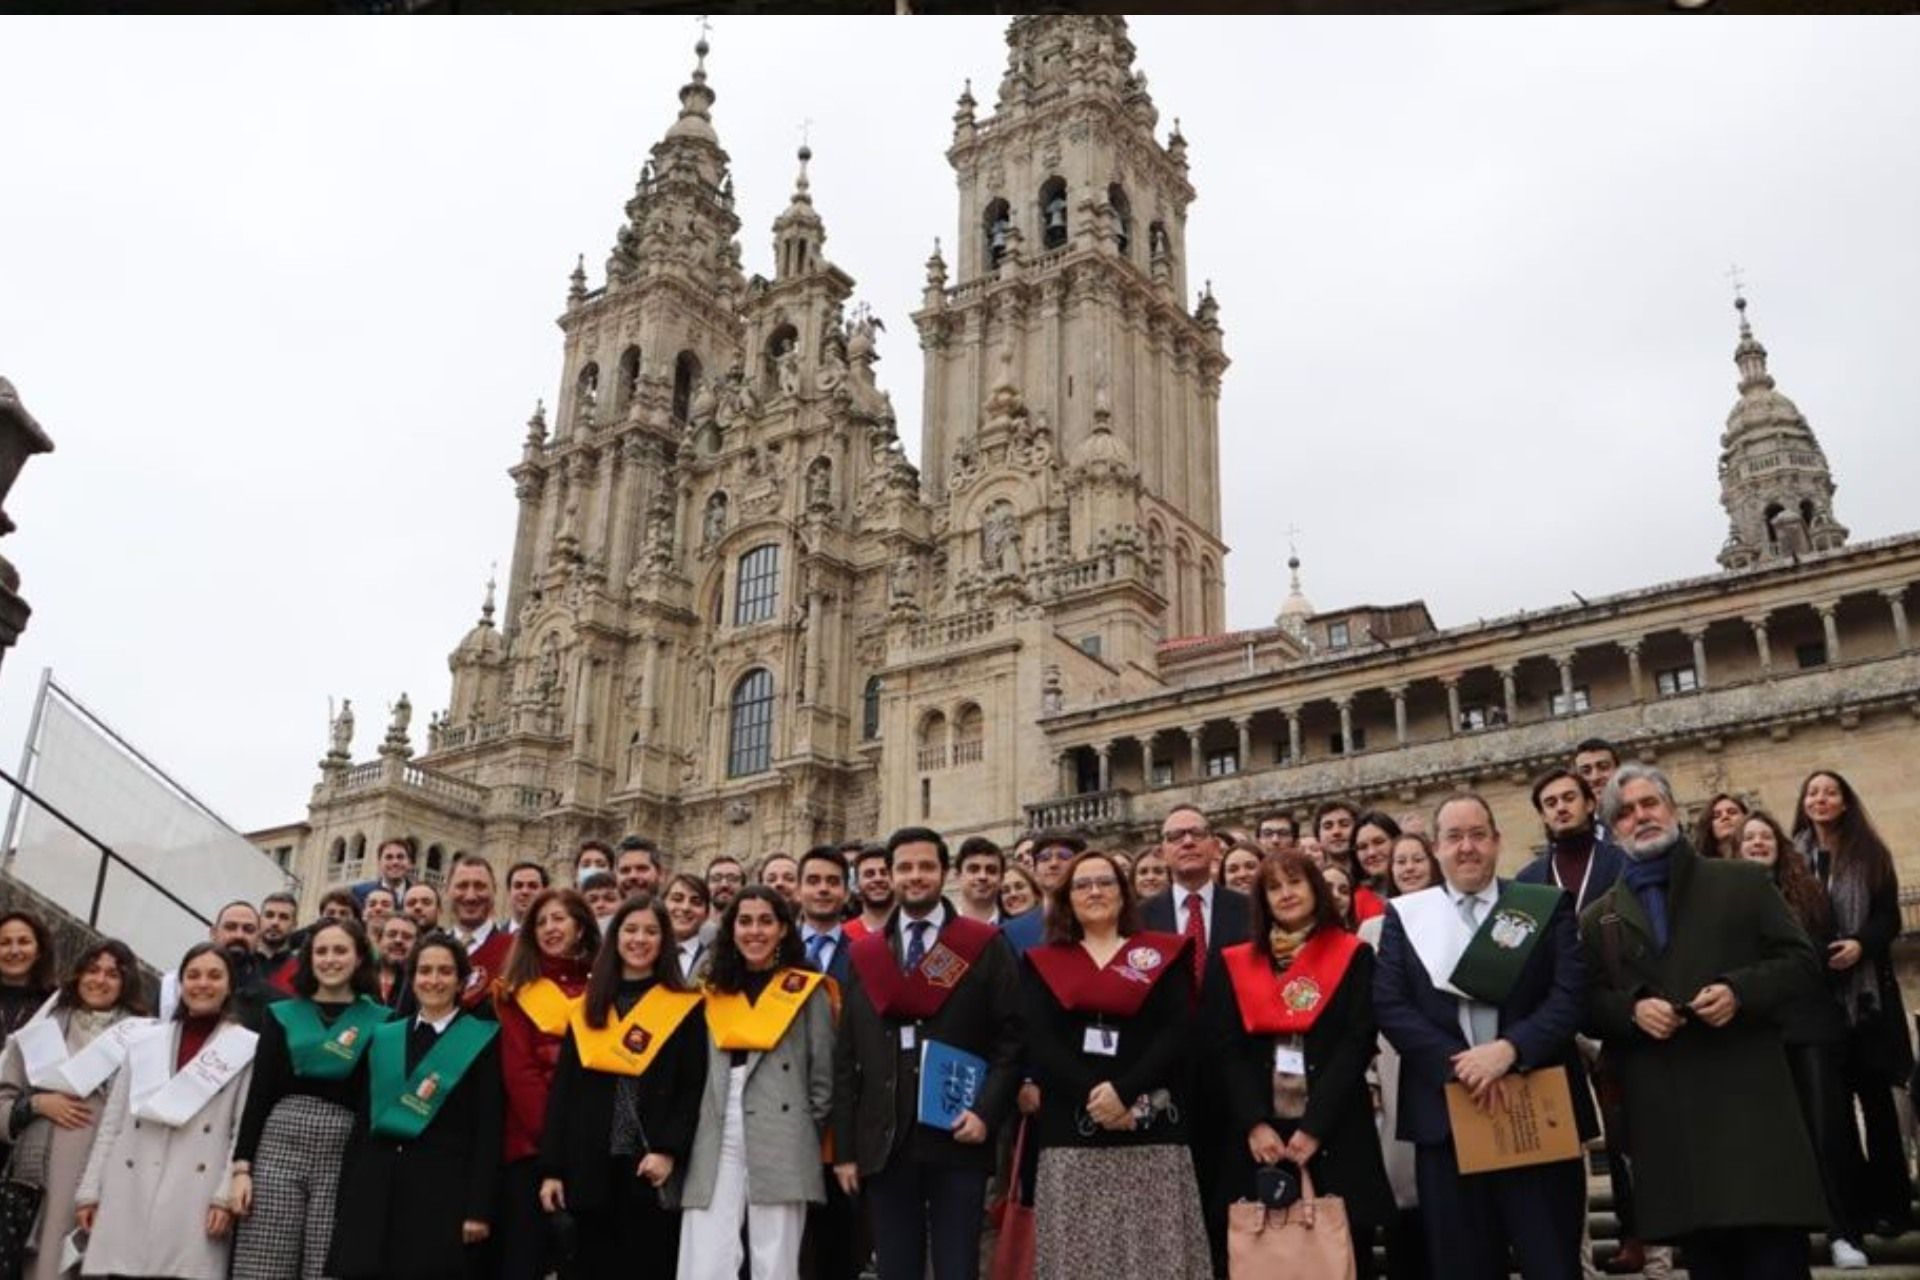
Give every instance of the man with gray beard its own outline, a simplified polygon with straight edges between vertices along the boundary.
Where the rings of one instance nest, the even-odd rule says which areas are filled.
[[[1603,1041],[1624,1090],[1640,1231],[1646,1239],[1682,1244],[1694,1280],[1781,1280],[1809,1275],[1806,1232],[1827,1222],[1822,1187],[1782,1046],[1779,1017],[1792,1003],[1818,990],[1820,974],[1811,944],[1761,866],[1700,858],[1685,840],[1669,780],[1651,765],[1626,764],[1613,773],[1602,796],[1600,816],[1628,857],[1617,883],[1581,914],[1580,935],[1588,962],[1588,1030]]]

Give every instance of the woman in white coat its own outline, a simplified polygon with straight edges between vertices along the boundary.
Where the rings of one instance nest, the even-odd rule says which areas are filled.
[[[249,1082],[257,1036],[234,1020],[234,964],[216,944],[207,941],[188,950],[178,971],[181,997],[172,1019],[130,1037],[126,1063],[115,1080],[76,1197],[78,1223],[88,1234],[81,1275],[166,1277],[170,1280],[225,1280],[231,1227],[230,1164]]]
[[[0,1061],[0,1115],[14,1150],[6,1177],[42,1187],[40,1223],[24,1280],[58,1280],[64,1238],[73,1231],[75,1197],[113,1077],[125,1058],[127,1036],[153,1024],[143,1013],[136,959],[124,943],[104,939],[85,949],[47,1007],[12,1036]]]

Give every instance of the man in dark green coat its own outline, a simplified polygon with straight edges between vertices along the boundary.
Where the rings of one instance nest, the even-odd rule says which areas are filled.
[[[1819,990],[1820,972],[1811,944],[1761,866],[1699,858],[1685,841],[1670,784],[1657,768],[1631,763],[1615,772],[1602,798],[1601,816],[1629,857],[1618,882],[1582,912],[1580,930],[1589,970],[1589,1027],[1607,1045],[1623,1084],[1641,1233],[1648,1239],[1683,1243],[1694,1280],[1767,1280],[1808,1275],[1806,1232],[1827,1222],[1821,1184],[1782,1045],[1779,1019],[1795,1001]]]

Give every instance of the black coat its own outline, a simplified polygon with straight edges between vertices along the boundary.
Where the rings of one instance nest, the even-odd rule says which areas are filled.
[[[973,1110],[989,1126],[987,1142],[961,1145],[948,1134],[917,1122],[918,1057],[900,1050],[900,1020],[883,1017],[875,1007],[855,965],[848,964],[835,1050],[832,1128],[836,1161],[857,1163],[861,1177],[872,1177],[897,1157],[954,1167],[990,1169],[997,1148],[990,1136],[1008,1114],[1020,1083],[1021,1032],[1019,984],[1014,956],[1002,938],[994,936],[952,990],[935,1016],[918,1024],[915,1042],[938,1041],[985,1058],[989,1069]],[[886,937],[896,956],[899,951],[898,912],[887,922]]]
[[[1209,959],[1223,948],[1249,941],[1249,902],[1245,894],[1216,884],[1207,940]],[[1141,905],[1143,927],[1150,931],[1178,934],[1184,933],[1184,920],[1176,919],[1174,907],[1176,888],[1170,888],[1145,900]]]
[[[1322,1143],[1309,1167],[1317,1193],[1342,1196],[1352,1221],[1375,1226],[1392,1221],[1395,1205],[1387,1178],[1366,1074],[1375,1052],[1376,1032],[1372,1008],[1373,950],[1363,944],[1355,953],[1337,988],[1303,1039],[1308,1085],[1307,1109],[1296,1125],[1273,1116],[1274,1036],[1247,1034],[1224,963],[1216,959],[1209,967],[1203,1004],[1212,1050],[1212,1078],[1229,1121],[1221,1150],[1213,1154],[1221,1163],[1229,1200],[1252,1196],[1254,1163],[1247,1142],[1249,1130],[1265,1121],[1284,1134],[1296,1126]]]
[[[1877,969],[1877,1008],[1858,1017],[1847,1031],[1849,1081],[1894,1086],[1905,1084],[1915,1067],[1915,1057],[1907,1026],[1907,1014],[1890,952],[1902,929],[1897,884],[1891,880],[1870,895],[1866,919],[1854,933],[1836,932],[1832,940],[1855,940],[1862,946],[1862,963],[1873,962]],[[1841,999],[1847,974],[1827,969],[1824,951],[1819,959],[1836,999]]]
[[[567,1032],[550,1089],[537,1163],[540,1176],[562,1180],[569,1210],[592,1212],[613,1204],[610,1141],[618,1075],[583,1068],[572,1031]],[[637,1111],[649,1151],[672,1156],[677,1170],[686,1163],[708,1071],[707,1032],[703,1005],[688,1013],[636,1083]]]
[[[467,1273],[469,1251],[462,1241],[462,1224],[468,1220],[491,1222],[502,1160],[503,1087],[496,1035],[475,1058],[419,1138],[408,1142],[373,1136],[369,1130],[368,1054],[355,1069],[359,1083],[356,1121],[343,1166],[328,1274],[350,1280],[461,1280]]]

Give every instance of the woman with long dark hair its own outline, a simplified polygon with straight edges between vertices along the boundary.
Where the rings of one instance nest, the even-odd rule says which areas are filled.
[[[1036,1276],[1150,1276],[1167,1280],[1205,1280],[1214,1274],[1188,1139],[1190,1016],[1193,965],[1183,936],[1143,931],[1130,883],[1107,855],[1091,849],[1075,855],[1051,897],[1045,942],[1024,955],[1023,996],[1029,1057],[1040,1088],[1037,1176],[1035,1182]]]
[[[496,1000],[500,1028],[499,1049],[505,1092],[501,1212],[498,1227],[500,1276],[507,1280],[539,1280],[550,1272],[551,1233],[540,1203],[537,1156],[548,1109],[548,1096],[570,1019],[585,991],[599,936],[598,926],[583,897],[570,888],[547,888],[531,901],[513,941]]]
[[[53,990],[55,958],[51,937],[44,923],[28,911],[13,910],[0,915],[0,1044],[36,1014]]]
[[[1867,1265],[1861,1246],[1863,1226],[1848,1193],[1860,1175],[1860,1153],[1843,1075],[1846,1025],[1837,1002],[1822,989],[1780,1011],[1779,1022],[1802,1113],[1819,1160],[1822,1183],[1833,1225],[1828,1233],[1833,1264],[1850,1268]],[[1833,912],[1826,893],[1777,821],[1763,811],[1754,811],[1744,816],[1736,832],[1736,857],[1763,865],[1819,953],[1824,956],[1834,938]]]
[[[1714,794],[1701,813],[1693,833],[1693,847],[1701,857],[1729,859],[1740,857],[1740,845],[1744,819],[1749,815],[1749,808],[1741,799],[1724,792]]]
[[[333,1231],[341,1166],[354,1123],[355,1071],[376,1028],[388,1021],[391,1011],[377,1001],[375,957],[357,921],[324,920],[308,931],[295,960],[292,998],[269,1003],[233,1159],[233,1203],[237,1215],[232,1280],[315,1280],[323,1274]]]
[[[1915,1065],[1904,1004],[1891,962],[1891,947],[1902,928],[1893,858],[1851,785],[1836,772],[1821,769],[1804,780],[1796,807],[1793,841],[1826,891],[1833,909],[1834,934],[1825,951],[1829,982],[1846,1023],[1844,1078],[1850,1097],[1857,1099],[1865,1129],[1866,1167],[1852,1202],[1877,1234],[1898,1234],[1913,1227],[1912,1187],[1892,1091],[1908,1081]]]
[[[629,899],[615,912],[594,962],[583,1002],[573,1013],[549,1094],[539,1158],[541,1206],[549,1212],[571,1212],[578,1226],[577,1275],[583,1280],[606,1280],[632,1274],[636,1258],[664,1277],[676,1271],[681,1216],[664,1201],[669,1184],[686,1160],[708,1072],[707,1034],[701,994],[688,988],[680,975],[672,921],[662,900],[646,896]]]
[[[1317,1192],[1343,1197],[1360,1278],[1373,1276],[1372,1234],[1393,1217],[1394,1205],[1377,1136],[1367,1074],[1376,1036],[1372,1010],[1373,950],[1343,927],[1318,865],[1296,850],[1267,855],[1249,899],[1250,942],[1224,948],[1210,965],[1203,1006],[1213,1041],[1217,1080],[1232,1120],[1228,1146],[1217,1154],[1225,1171],[1220,1189],[1227,1200],[1254,1198],[1256,1167],[1289,1162],[1311,1174]]]
[[[179,998],[170,1020],[144,1027],[128,1037],[126,1065],[117,1073],[76,1193],[75,1223],[90,1234],[80,1274],[176,1278],[180,1280],[226,1280],[232,1222],[230,1163],[259,1037],[237,1021],[234,959],[216,943],[207,940],[187,950],[178,971]]]
[[[435,930],[420,938],[408,960],[409,1013],[376,1029],[357,1073],[356,1121],[343,1167],[328,1273],[346,1280],[462,1280],[478,1267],[473,1250],[490,1235],[500,1168],[502,1093],[496,1022],[466,1012],[459,1001],[473,971],[465,947],[447,933]]]
[[[42,1195],[39,1226],[23,1280],[57,1280],[62,1240],[74,1227],[75,1196],[113,1076],[125,1062],[127,1036],[146,1026],[136,959],[122,942],[102,939],[83,950],[45,1015],[31,1020],[10,1038],[0,1062],[0,1114],[13,1149],[5,1179],[39,1187]]]
[[[1355,820],[1352,845],[1354,866],[1362,880],[1355,887],[1354,917],[1359,921],[1384,914],[1386,900],[1392,896],[1392,852],[1402,833],[1399,822],[1382,811],[1368,810]]]
[[[755,885],[742,889],[723,914],[713,947],[707,983],[708,1072],[678,1202],[683,1209],[678,1280],[732,1280],[741,1273],[743,1217],[752,1280],[795,1276],[807,1204],[825,1203],[821,1142],[832,1106],[834,1025],[824,976],[808,968],[793,916],[784,897],[773,887]]]

